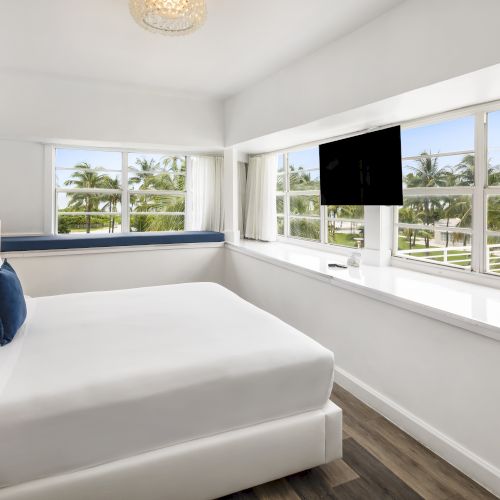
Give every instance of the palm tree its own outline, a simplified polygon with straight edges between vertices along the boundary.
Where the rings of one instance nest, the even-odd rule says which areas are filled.
[[[467,196],[456,196],[443,200],[443,216],[446,220],[446,227],[449,227],[450,219],[457,218],[459,221],[456,227],[470,227],[472,220],[472,204],[470,198]],[[446,231],[446,237],[445,246],[448,247],[449,241],[449,233]],[[467,235],[464,233],[464,246],[466,245]],[[459,236],[459,234],[455,233],[454,242]]]
[[[131,167],[131,171],[132,170],[136,172],[135,176],[129,179],[129,184],[139,184],[143,186],[155,171],[157,171],[159,166],[158,162],[153,158],[149,160],[145,158],[136,158],[136,167]],[[138,188],[141,189],[141,186]]]
[[[404,223],[413,224],[418,224],[423,223],[419,216],[412,206],[403,206],[399,211],[399,221]],[[410,228],[403,229],[403,233],[407,239],[409,246],[410,251],[414,245],[415,247],[416,239],[418,231]]]
[[[307,239],[315,240],[319,240],[320,236],[319,209],[320,211],[319,198],[317,195],[306,196],[300,195],[302,196],[290,196],[290,214],[299,216],[290,220],[290,230],[292,235]],[[313,216],[318,217],[318,221],[304,218],[303,217]]]
[[[488,230],[496,231],[500,231],[500,196],[490,196],[488,200]]]
[[[408,188],[417,187],[441,187],[449,185],[452,171],[451,167],[441,167],[439,166],[437,157],[433,157],[431,152],[423,151],[416,162],[418,164],[409,167],[411,171],[405,178],[406,182]],[[442,211],[440,204],[440,200],[429,197],[416,197],[411,199],[411,203],[412,207],[426,225],[431,225],[441,218]],[[420,232],[424,238],[425,247],[429,249],[432,234],[428,231]]]
[[[471,154],[466,154],[462,159],[458,165],[456,165],[455,170],[456,177],[459,185],[464,186],[470,186],[474,185],[475,181],[475,157]]]
[[[500,185],[500,165],[491,165],[491,159],[489,159],[488,166],[488,182],[490,186],[496,185]]]
[[[103,195],[103,199],[107,202],[103,205],[102,210],[109,210],[110,213],[116,212],[118,204],[121,202],[121,193],[112,193]],[[120,190],[120,181],[117,179],[113,179],[108,176],[103,176],[103,187],[107,189],[113,189]],[[108,227],[109,233],[114,233],[115,225],[115,215],[110,215],[109,228]]]
[[[155,160],[137,159],[136,164],[139,170],[136,176],[130,179],[130,183],[140,184],[136,194],[131,196],[131,207],[140,212],[150,212],[152,215],[135,215],[133,220],[135,229],[139,231],[157,231],[180,230],[184,229],[184,220],[182,216],[160,215],[155,215],[155,212],[184,212],[184,197],[179,197],[153,194],[141,195],[140,191],[148,190],[171,191],[185,191],[186,157],[167,156],[159,162]]]
[[[335,219],[338,217],[342,207],[341,205],[331,205],[327,207],[327,215],[328,221],[329,233],[334,240],[335,238],[336,227],[335,220],[331,223],[330,224],[330,220],[331,218]]]
[[[500,197],[494,196],[488,197],[488,212],[487,216],[488,224],[488,229],[493,230],[500,230]],[[469,185],[474,184],[474,163],[475,157],[472,155],[466,155],[456,168],[459,173],[464,180],[464,184]],[[493,166],[491,159],[488,159],[487,173],[489,186],[494,186],[500,184],[500,165]],[[471,212],[470,207],[464,213],[461,218],[461,223],[470,225],[471,221]],[[468,236],[464,235],[464,241]]]
[[[160,165],[156,159],[152,158],[148,160],[145,158],[137,158],[135,167],[130,168],[137,173],[129,179],[129,185],[138,184],[137,190],[145,190],[151,188],[151,179],[153,179],[155,173],[159,171]],[[130,208],[132,212],[136,209],[139,211],[149,211],[148,198],[144,195],[142,196],[134,194],[130,196]],[[143,215],[132,215],[131,222],[137,232],[144,232],[148,231],[148,217]]]
[[[423,151],[418,158],[416,166],[411,166],[409,167],[412,172],[406,176],[406,180],[408,188],[415,187],[439,187],[446,186],[448,182],[449,172],[449,167],[441,168],[438,164],[438,157],[432,157],[430,152]]]
[[[475,179],[474,173],[475,163],[475,157],[472,153],[464,156],[460,163],[454,168],[460,180],[459,185],[474,185]],[[488,159],[487,174],[489,186],[500,184],[500,170],[499,166],[493,166],[491,163],[491,159]]]
[[[103,187],[105,175],[99,174],[88,162],[83,162],[74,166],[78,170],[72,174],[70,179],[65,181],[65,185],[80,189],[94,189]],[[88,212],[94,212],[99,210],[99,203],[101,198],[99,194],[95,193],[83,192],[85,193],[69,193],[70,202],[68,208],[86,212],[85,218],[86,232],[90,234],[91,224],[91,216]]]
[[[319,178],[311,179],[311,171],[306,171],[302,166],[296,167],[294,165],[290,165],[289,168],[290,186],[292,190],[315,190],[319,189]]]
[[[165,170],[177,174],[186,172],[186,161],[185,157],[173,156],[166,156],[162,161]]]
[[[161,161],[163,169],[156,175],[150,179],[150,188],[161,190],[184,191],[185,187],[186,161],[185,157],[167,156]]]
[[[147,212],[152,215],[134,215],[134,226],[137,231],[163,231],[184,230],[184,217],[177,215],[158,215],[158,212],[184,212],[185,208],[185,201],[183,197],[179,196],[151,195],[141,195],[137,194],[131,196],[131,203],[138,212]]]
[[[339,218],[354,219],[363,219],[364,215],[364,207],[356,205],[329,205],[327,209],[328,213],[328,223],[330,231],[330,235],[335,239],[336,226],[334,220],[331,225],[329,220],[333,217],[335,219]],[[357,222],[351,222],[351,233],[354,234],[354,226]],[[342,229],[342,220],[340,223]]]

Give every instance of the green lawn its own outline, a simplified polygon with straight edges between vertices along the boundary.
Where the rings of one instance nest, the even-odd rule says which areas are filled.
[[[413,245],[411,249],[418,249],[428,250],[430,251],[425,251],[413,253],[411,257],[426,257],[435,261],[440,262],[444,262],[444,256],[436,252],[436,250],[443,250],[444,247],[431,246],[427,248],[422,244],[418,244]],[[448,261],[461,260],[465,260],[457,265],[466,266],[470,265],[470,258],[465,255],[460,255],[466,253],[462,250],[448,250]],[[409,246],[408,241],[406,237],[400,237],[398,245],[400,250],[410,250]]]
[[[90,229],[90,233],[98,232],[105,233],[103,232],[108,232],[109,229],[108,226],[104,226],[100,227],[97,227],[99,228],[94,227]],[[71,228],[71,233],[86,233],[86,229],[82,228]],[[116,227],[115,230],[116,232]]]
[[[408,240],[406,237],[401,237],[400,235],[399,239],[398,248],[400,250],[410,250],[410,248]],[[425,245],[417,243],[414,246],[413,244],[411,249],[426,249]],[[434,247],[429,247],[432,248]]]
[[[345,233],[336,233],[333,236],[330,232],[329,237],[329,243],[344,246],[356,248],[358,247],[358,242],[353,239],[355,238],[359,238],[363,237],[359,234]]]

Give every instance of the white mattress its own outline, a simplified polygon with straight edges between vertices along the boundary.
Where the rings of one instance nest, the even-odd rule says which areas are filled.
[[[328,401],[333,379],[333,355],[314,341],[273,316],[253,306],[222,287],[211,283],[194,283],[117,291],[77,294],[29,299],[29,321],[11,344],[0,350],[0,487],[92,466],[174,444],[320,408]]]

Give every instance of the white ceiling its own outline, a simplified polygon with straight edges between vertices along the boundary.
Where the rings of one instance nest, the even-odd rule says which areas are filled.
[[[185,37],[167,37],[146,32],[135,23],[129,13],[127,0],[0,0],[0,69],[35,72],[53,75],[161,88],[226,98],[322,46],[331,40],[347,34],[398,4],[404,0],[208,0],[208,20],[199,31]]]

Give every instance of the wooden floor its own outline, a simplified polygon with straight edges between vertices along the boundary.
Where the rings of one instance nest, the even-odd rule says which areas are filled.
[[[223,498],[226,500],[292,500],[343,499],[354,500],[399,499],[446,499],[453,500],[492,499],[496,498],[394,425],[339,386],[335,386],[331,398],[343,411],[343,459],[232,495]]]

